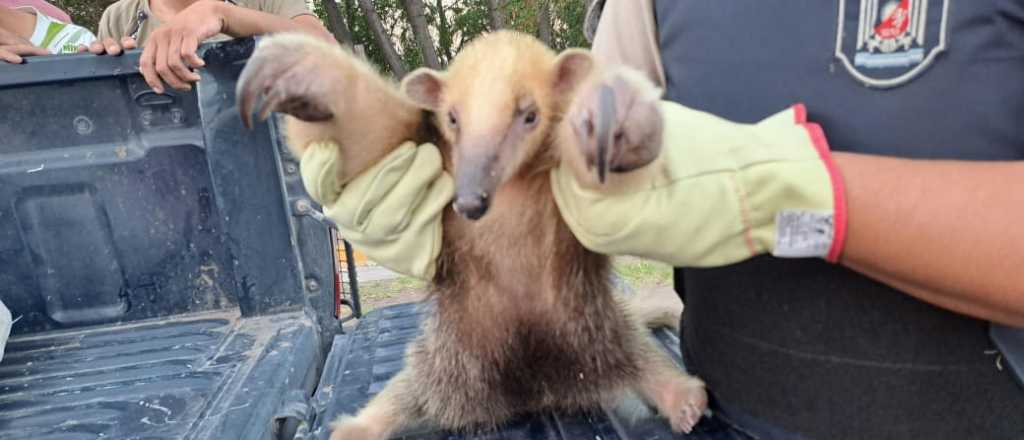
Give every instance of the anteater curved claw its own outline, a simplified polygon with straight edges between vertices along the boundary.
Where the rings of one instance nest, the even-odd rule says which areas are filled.
[[[272,112],[281,112],[305,121],[316,122],[329,120],[334,116],[328,101],[327,82],[323,70],[315,56],[287,36],[269,37],[258,46],[241,72],[236,88],[236,102],[244,126],[251,130],[253,126],[253,112],[257,113],[260,121],[266,120]]]
[[[600,102],[598,112],[598,122],[596,131],[597,143],[597,169],[599,184],[605,182],[610,160],[607,156],[614,152],[615,145],[613,139],[616,108],[615,93],[610,86],[602,85],[600,88]]]
[[[578,147],[588,171],[596,169],[597,181],[602,184],[608,180],[608,173],[625,173],[645,166],[657,159],[662,147],[662,132],[664,124],[659,105],[661,91],[649,80],[633,70],[625,67],[618,67],[605,73],[594,83],[584,87],[578,94],[568,117],[575,135]]]

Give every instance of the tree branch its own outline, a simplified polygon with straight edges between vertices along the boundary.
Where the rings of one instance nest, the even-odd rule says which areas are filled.
[[[447,19],[443,2],[445,0],[436,0],[436,13],[438,21],[439,39],[439,44],[444,55],[446,63],[449,62],[453,58],[451,50],[452,44],[452,36]]]
[[[505,12],[506,0],[487,0],[487,4],[490,22],[490,29],[494,31],[505,28],[507,25],[506,10]]]
[[[550,0],[539,0],[537,3],[538,10],[537,15],[538,38],[550,47],[553,47],[553,30],[550,12]]]
[[[373,4],[372,0],[359,0],[359,4],[365,15],[368,24],[379,48],[380,48],[391,71],[396,78],[400,78],[406,75],[406,69],[402,60],[397,52],[391,39],[384,28],[380,18]]]
[[[427,25],[424,3],[420,0],[403,0],[403,2],[406,14],[412,26],[412,30],[415,41],[421,52],[422,58],[426,66],[433,69],[441,69],[441,64]]]
[[[349,46],[353,45],[353,38],[350,29],[335,0],[322,0],[323,7],[327,14],[327,25],[337,40],[343,44]]]

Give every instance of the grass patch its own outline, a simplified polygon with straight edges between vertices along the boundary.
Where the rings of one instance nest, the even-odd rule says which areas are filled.
[[[427,282],[404,276],[400,276],[392,279],[360,282],[359,286],[362,309],[364,313],[386,305],[418,300],[422,298],[427,288]],[[672,284],[672,269],[670,265],[654,261],[631,257],[618,257],[613,262],[613,269],[631,286],[639,288],[664,286]]]
[[[654,261],[628,257],[630,258],[619,258],[614,261],[613,266],[615,271],[630,284],[637,287],[644,287],[666,285],[672,284],[672,267],[666,264]]]
[[[362,307],[364,313],[374,309],[383,304],[390,304],[407,297],[416,297],[422,294],[426,289],[426,282],[410,277],[401,276],[393,279],[364,282],[360,282],[359,287],[360,299]]]

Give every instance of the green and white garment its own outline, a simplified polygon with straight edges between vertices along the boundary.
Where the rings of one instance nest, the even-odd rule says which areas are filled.
[[[10,334],[12,328],[13,322],[11,313],[0,300],[0,361],[2,361],[5,346]]]
[[[36,27],[29,41],[35,46],[45,48],[53,54],[62,54],[77,53],[79,47],[83,45],[87,46],[97,39],[95,35],[87,29],[77,25],[62,22],[54,19],[32,8],[28,8],[34,11],[36,18]]]

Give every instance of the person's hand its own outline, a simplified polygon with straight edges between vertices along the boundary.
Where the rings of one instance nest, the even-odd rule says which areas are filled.
[[[843,185],[820,126],[807,122],[804,106],[797,104],[754,124],[739,123],[661,99],[643,77],[614,70],[593,85],[580,90],[565,117],[562,132],[561,163],[551,174],[552,190],[564,220],[583,245],[594,252],[611,255],[632,255],[669,263],[678,267],[712,267],[736,263],[763,253],[792,258],[822,258],[835,263],[843,247],[846,224],[846,207]]]
[[[0,60],[8,63],[17,64],[23,63],[23,56],[33,56],[50,55],[49,51],[43,48],[32,45],[29,41],[11,32],[0,29]]]
[[[178,90],[186,91],[191,89],[189,83],[199,81],[200,76],[192,70],[205,66],[205,62],[196,53],[201,42],[222,32],[225,22],[220,2],[200,1],[182,11],[150,35],[140,59],[140,70],[149,86],[159,93],[164,93],[163,82]]]
[[[88,46],[80,46],[78,51],[81,53],[87,52],[96,55],[118,55],[128,50],[134,49],[138,46],[135,39],[131,37],[125,36],[119,41],[108,37],[102,40],[104,41],[96,40]]]

